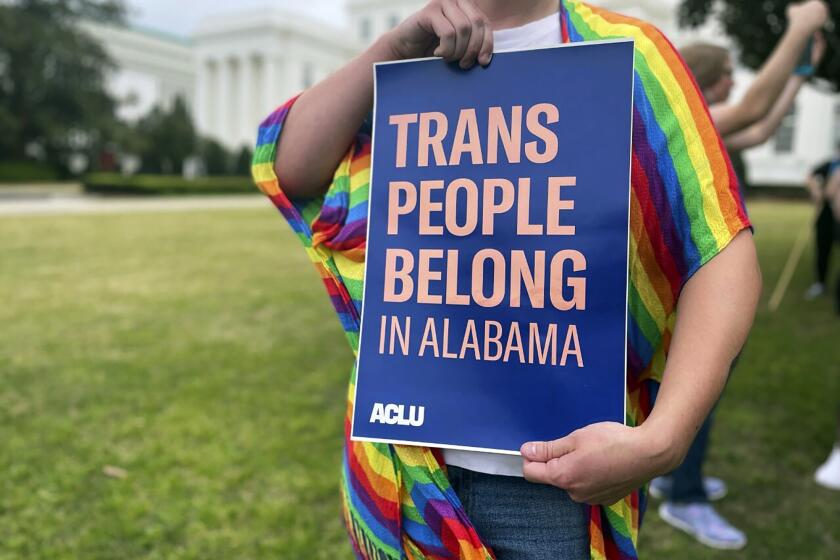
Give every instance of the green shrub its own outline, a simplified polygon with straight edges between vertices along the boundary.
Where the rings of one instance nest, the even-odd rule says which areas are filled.
[[[18,160],[16,161],[0,161],[0,183],[21,183],[44,182],[54,181],[58,179],[56,171],[50,167],[42,163],[32,161]]]
[[[250,177],[236,176],[205,177],[194,179],[186,179],[180,176],[140,174],[131,176],[125,176],[114,173],[94,173],[86,176],[84,180],[84,188],[87,193],[106,195],[182,195],[205,194],[256,194],[257,190]]]

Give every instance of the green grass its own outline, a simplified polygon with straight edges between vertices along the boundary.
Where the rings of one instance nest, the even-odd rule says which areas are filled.
[[[270,208],[263,210],[0,219],[0,549],[0,559],[350,559],[340,518],[338,484],[345,389],[351,354],[314,271],[280,217]],[[720,509],[748,531],[751,543],[744,553],[712,553],[662,525],[651,510],[642,534],[642,558],[670,559],[741,558],[783,559],[840,558],[840,494],[819,489],[810,478],[831,447],[840,397],[840,322],[833,317],[827,300],[805,304],[799,296],[810,281],[810,253],[801,265],[779,313],[762,310],[747,349],[720,407],[708,471],[725,477],[733,490]],[[802,205],[753,204],[767,292],[773,288],[794,238],[810,212]],[[103,475],[106,464],[126,469],[123,479]]]
[[[129,559],[336,558],[335,551],[345,549],[337,492],[345,382],[351,355],[311,267],[273,210],[262,211],[17,219],[0,219],[0,293],[4,294],[0,322],[4,327],[0,345],[0,559]],[[129,473],[123,481],[102,475],[104,465],[120,466]]]

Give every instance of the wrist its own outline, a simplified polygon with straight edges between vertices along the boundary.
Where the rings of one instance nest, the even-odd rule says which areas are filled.
[[[813,65],[809,64],[803,64],[798,66],[794,70],[794,77],[802,79],[803,81],[808,78],[813,76],[815,73],[815,69]]]
[[[788,20],[784,35],[794,41],[807,38],[813,33],[811,30],[811,24],[807,21],[800,18],[793,18]]]
[[[652,467],[657,477],[666,474],[677,468],[682,462],[690,445],[690,441],[686,444],[686,438],[670,425],[659,421],[651,415],[641,426],[636,427],[642,446],[642,454]]]
[[[820,29],[823,26],[812,21],[799,19],[793,19],[788,23],[787,31],[792,34],[810,38],[814,33]]]
[[[400,48],[400,42],[392,29],[381,36],[373,43],[369,50],[373,55],[376,62],[385,62],[399,60],[405,58],[402,54]]]

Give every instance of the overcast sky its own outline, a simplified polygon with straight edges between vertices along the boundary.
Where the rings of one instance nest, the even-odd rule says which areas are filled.
[[[341,23],[344,19],[344,0],[179,0],[175,3],[171,0],[128,0],[129,20],[134,23],[185,37],[190,36],[197,23],[205,16],[257,9],[275,6],[299,12],[335,23]]]

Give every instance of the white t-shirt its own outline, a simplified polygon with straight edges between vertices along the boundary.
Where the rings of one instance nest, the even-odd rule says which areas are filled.
[[[519,27],[494,31],[494,51],[535,48],[554,46],[562,43],[559,12]],[[443,454],[446,464],[456,466],[473,471],[489,474],[511,476],[523,476],[522,467],[522,460],[519,456],[460,450],[444,449]]]

